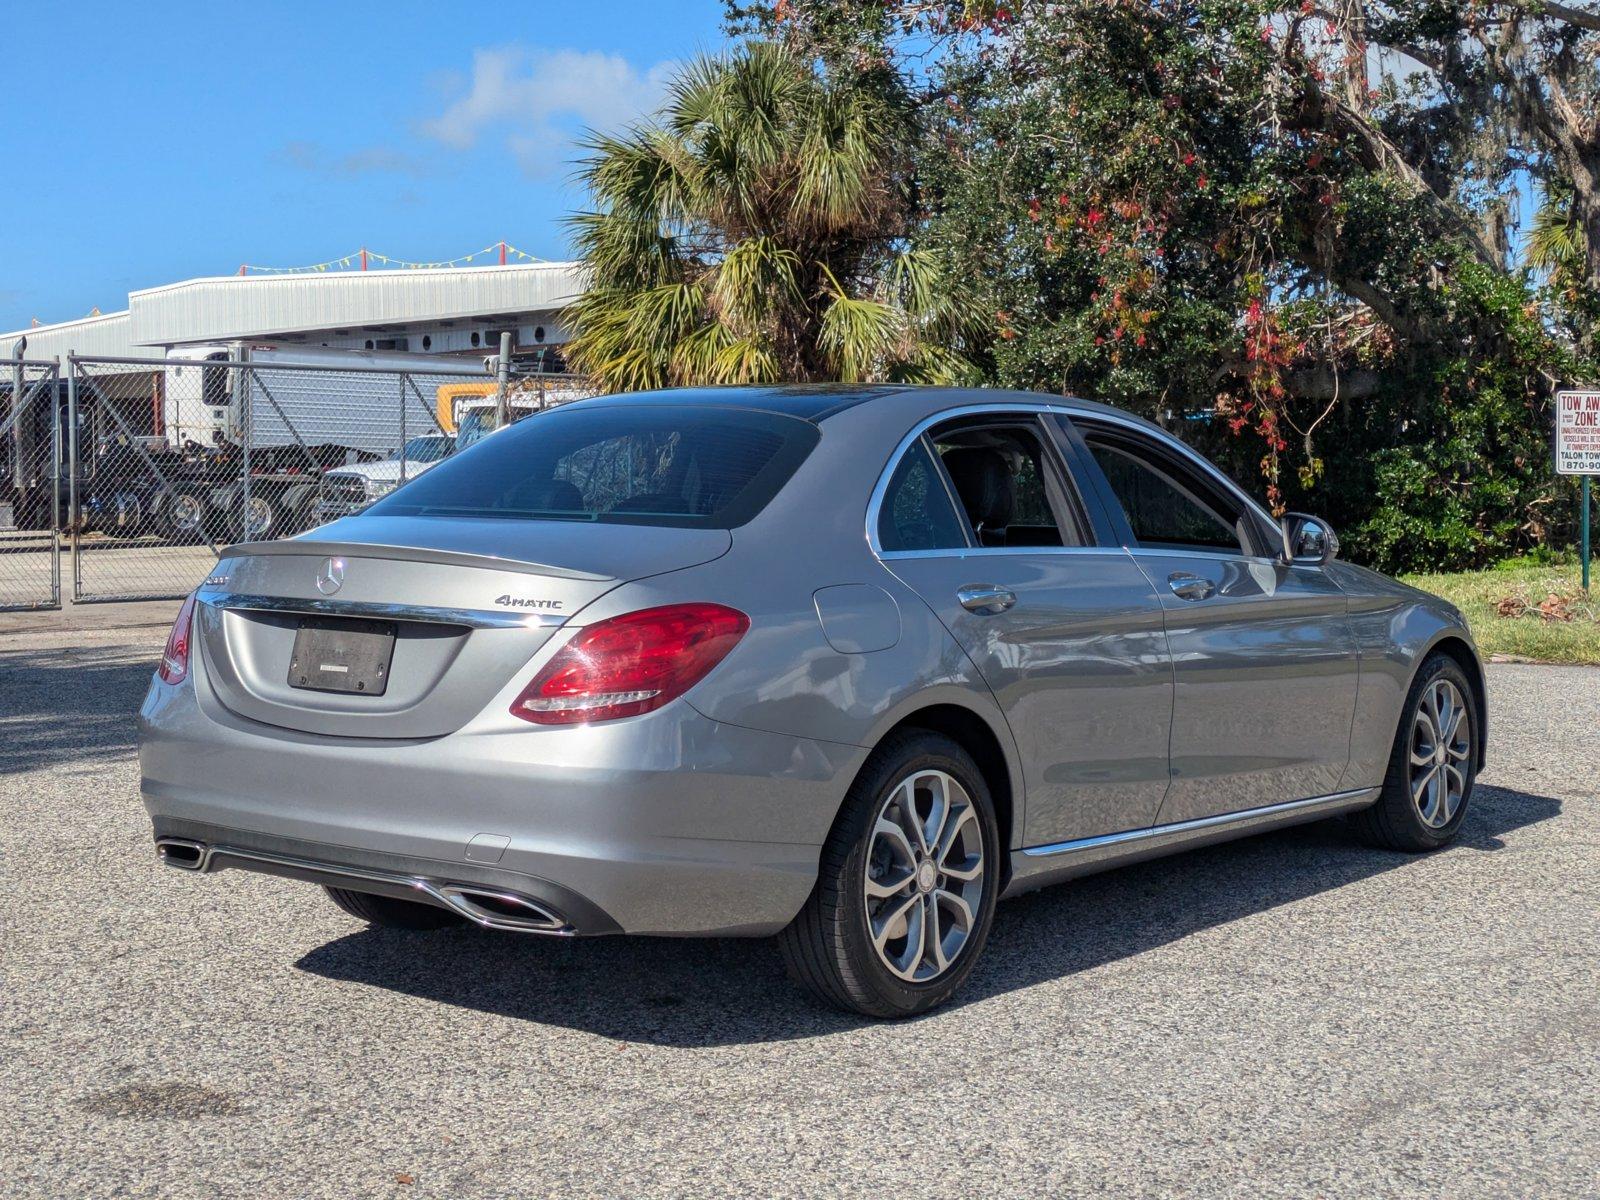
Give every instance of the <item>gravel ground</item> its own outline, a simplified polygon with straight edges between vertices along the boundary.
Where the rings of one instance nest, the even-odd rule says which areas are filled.
[[[561,943],[468,931],[412,936],[361,928],[308,886],[234,872],[203,880],[157,868],[137,790],[131,719],[159,647],[160,631],[118,629],[111,609],[101,629],[0,633],[0,1053],[0,1195],[38,1197],[693,1195],[965,1197],[1012,1195],[1600,1197],[1600,672],[1583,668],[1492,666],[1492,756],[1460,844],[1424,859],[1357,848],[1337,823],[1289,831],[1102,875],[1003,905],[988,952],[956,1005],[909,1024],[868,1024],[819,1009],[792,990],[769,943],[624,939]]]

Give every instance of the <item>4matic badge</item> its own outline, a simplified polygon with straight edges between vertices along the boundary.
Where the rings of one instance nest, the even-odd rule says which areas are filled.
[[[497,605],[512,608],[547,610],[558,610],[563,608],[563,602],[558,600],[515,597],[508,594],[503,594],[494,601]]]

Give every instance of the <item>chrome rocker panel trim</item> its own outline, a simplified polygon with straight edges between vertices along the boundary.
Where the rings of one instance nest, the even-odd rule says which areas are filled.
[[[166,866],[193,873],[209,873],[236,866],[333,886],[353,882],[379,885],[377,893],[402,898],[412,898],[442,907],[484,928],[556,936],[573,936],[578,930],[544,902],[517,892],[477,884],[453,882],[342,865],[220,844],[210,844],[180,837],[160,837],[156,843],[157,855]],[[482,897],[530,911],[526,919],[503,915],[476,903],[472,897]]]
[[[510,610],[504,611],[463,609],[416,605],[265,596],[226,592],[207,592],[202,590],[195,596],[198,602],[219,610],[306,613],[345,617],[446,624],[476,629],[535,628],[552,628],[565,624],[567,617],[557,614]]]
[[[1151,827],[1026,848],[1012,853],[1012,882],[1006,893],[1010,895],[1068,878],[1160,856],[1181,849],[1192,848],[1316,820],[1367,807],[1377,799],[1382,788],[1370,787]]]

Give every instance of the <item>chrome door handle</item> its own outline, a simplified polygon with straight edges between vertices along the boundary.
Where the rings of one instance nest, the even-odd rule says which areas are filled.
[[[976,584],[962,587],[957,591],[957,598],[962,607],[971,612],[982,615],[995,615],[1007,610],[1016,603],[1017,598],[1014,592],[1000,585],[986,584]]]
[[[1205,600],[1215,593],[1217,587],[1209,580],[1190,573],[1176,572],[1168,576],[1168,581],[1170,589],[1174,595],[1184,600],[1195,601]]]

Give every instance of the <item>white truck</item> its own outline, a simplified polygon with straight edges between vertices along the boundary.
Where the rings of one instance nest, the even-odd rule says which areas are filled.
[[[499,429],[500,405],[491,385],[447,385],[438,389],[437,426],[447,432],[426,435],[407,441],[402,454],[384,459],[332,468],[324,472],[316,510],[318,524],[357,512],[410,479]],[[596,394],[567,378],[526,376],[516,379],[508,390],[505,405],[508,425],[538,410]]]
[[[174,348],[168,352],[162,391],[163,432],[172,448],[230,446],[249,445],[252,451],[291,446],[333,446],[357,453],[391,454],[410,436],[437,432],[436,387],[451,380],[483,379],[482,360],[396,352],[344,350],[271,343],[249,343],[237,346],[203,345]],[[221,365],[231,360],[248,362],[248,368]]]
[[[169,535],[183,539],[213,528],[230,537],[277,537],[305,528],[319,521],[331,470],[400,456],[406,445],[418,437],[454,435],[440,427],[437,414],[439,388],[458,381],[483,382],[483,360],[395,352],[344,350],[253,341],[242,345],[198,345],[171,349],[161,378],[159,435],[167,449],[162,470],[172,489],[162,506]]]

